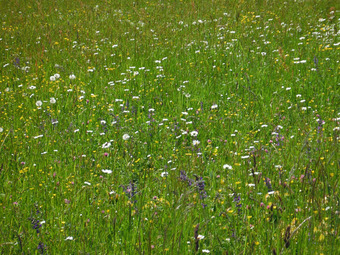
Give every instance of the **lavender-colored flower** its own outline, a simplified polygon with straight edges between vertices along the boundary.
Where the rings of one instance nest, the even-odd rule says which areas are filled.
[[[41,253],[39,254],[44,254],[44,252],[46,249],[46,245],[45,245],[41,242],[39,242],[39,244],[37,248],[37,250]]]
[[[265,178],[265,183],[268,189],[268,192],[272,192],[273,191],[271,183],[271,180],[269,178]]]
[[[121,186],[123,189],[125,193],[129,198],[129,199],[135,198],[136,193],[137,195],[137,186],[134,182],[130,182],[130,184],[126,186],[121,185]],[[138,201],[135,199],[133,201],[133,203],[135,203]]]

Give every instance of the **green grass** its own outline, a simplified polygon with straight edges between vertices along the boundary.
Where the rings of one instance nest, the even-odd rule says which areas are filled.
[[[0,254],[168,254],[250,254],[340,254],[339,222],[339,124],[340,120],[339,75],[339,3],[335,1],[154,1],[18,1],[0,1],[1,26],[0,91]]]

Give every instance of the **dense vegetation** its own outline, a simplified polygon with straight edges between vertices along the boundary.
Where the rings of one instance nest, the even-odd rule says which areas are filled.
[[[326,254],[340,254],[339,222],[339,127],[340,119],[339,76],[340,44],[339,35],[340,21],[337,1],[220,1],[139,0],[75,1],[1,1],[0,70],[0,254]]]

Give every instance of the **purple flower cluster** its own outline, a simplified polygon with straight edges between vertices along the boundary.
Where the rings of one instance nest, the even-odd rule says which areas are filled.
[[[38,237],[40,233],[40,229],[42,226],[41,221],[38,219],[41,213],[36,204],[35,206],[36,212],[34,217],[31,213],[31,217],[28,218],[31,222],[32,227],[36,232],[38,235]],[[39,246],[38,244],[37,249],[40,253],[40,254],[44,254],[44,253],[46,250],[46,246],[43,242],[39,242]]]
[[[196,175],[194,175],[196,180],[195,180],[188,178],[188,177],[185,171],[181,171],[180,174],[180,180],[184,182],[187,182],[188,186],[192,186],[194,184],[200,195],[200,199],[203,200],[207,197],[207,193],[205,190],[205,182],[202,177],[200,177]],[[204,209],[207,205],[203,203],[201,203],[201,204]]]
[[[133,203],[136,203],[137,201],[138,200],[134,199],[137,193],[137,186],[132,180],[127,186],[121,185],[121,186],[123,189],[125,193],[128,197],[128,198],[132,200],[133,198]]]

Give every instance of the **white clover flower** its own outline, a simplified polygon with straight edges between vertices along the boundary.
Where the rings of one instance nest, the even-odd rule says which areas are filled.
[[[36,102],[36,106],[40,107],[41,105],[42,107],[42,100],[41,102],[40,100]]]
[[[56,80],[55,76],[50,76],[50,81],[55,81]]]
[[[198,133],[197,131],[193,131],[189,133],[191,134],[190,135],[194,137],[197,137]]]
[[[219,105],[215,104],[211,106],[211,109],[217,109],[219,107],[217,106]]]
[[[102,172],[107,174],[111,174],[112,172],[112,170],[104,169],[102,169]]]
[[[69,77],[70,80],[72,80],[76,79],[76,76],[73,74],[72,73]]]
[[[232,166],[227,164],[225,164],[224,166],[223,164],[223,169],[227,169],[231,170],[232,168]]]
[[[54,74],[55,79],[59,79],[60,78],[60,74],[56,73],[57,74]]]
[[[56,99],[53,97],[50,98],[50,103],[52,104],[56,103]]]
[[[123,140],[125,140],[125,141],[129,139],[131,137],[127,134],[124,134],[123,136]]]

